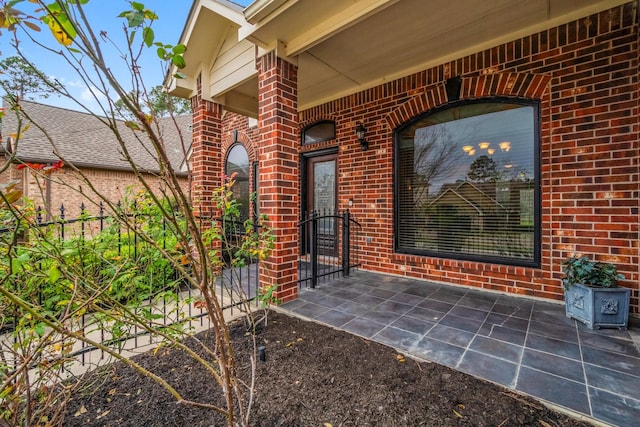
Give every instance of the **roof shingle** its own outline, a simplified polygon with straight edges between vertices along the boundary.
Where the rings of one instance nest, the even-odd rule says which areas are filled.
[[[113,130],[107,125],[105,118],[98,118],[90,114],[28,101],[20,101],[21,108],[33,123],[23,135],[18,144],[16,156],[20,161],[35,163],[51,163],[59,160],[54,151],[54,147],[40,128],[44,129],[58,149],[63,160],[78,167],[117,170],[132,170],[131,165],[127,162]],[[188,152],[192,138],[191,125],[192,115],[175,116],[175,125],[172,118],[158,118],[159,134],[166,147],[166,151],[174,170],[178,174],[182,174],[181,169],[186,152]],[[129,129],[123,120],[116,120],[116,125],[135,164],[144,171],[159,172],[159,166],[151,143],[146,133]],[[5,112],[1,125],[3,140],[0,149],[0,155],[7,151],[7,137],[16,132],[18,122],[15,113],[11,111],[7,103],[3,101]]]

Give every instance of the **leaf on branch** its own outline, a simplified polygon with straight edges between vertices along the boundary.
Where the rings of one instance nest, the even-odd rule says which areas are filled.
[[[153,43],[155,37],[153,29],[150,27],[145,27],[143,30],[143,36],[144,42],[147,47],[152,47]]]
[[[131,28],[139,27],[143,24],[145,16],[143,11],[130,11],[128,12],[124,12],[118,17],[124,17],[127,19],[128,25]]]
[[[136,122],[132,121],[125,121],[124,123],[126,127],[127,127],[135,131],[138,131],[142,129],[140,127]]]
[[[41,30],[39,26],[31,22],[27,21],[23,21],[23,24],[32,30],[38,32],[42,31]]]
[[[44,336],[45,332],[45,327],[44,323],[41,322],[36,325],[35,324],[34,330],[36,334],[40,337]]]
[[[48,6],[48,7],[51,14],[43,18],[43,22],[47,23],[52,33],[58,42],[64,46],[67,47],[71,45],[74,39],[77,34],[73,26],[65,14],[56,3],[54,3]]]
[[[181,55],[185,53],[187,49],[187,47],[183,44],[177,44],[179,45],[175,45],[172,49],[172,51],[174,55]]]
[[[179,56],[173,56],[172,59],[172,63],[177,67],[181,69],[185,67],[186,65],[186,63],[183,57],[178,55]]]
[[[57,264],[52,264],[48,272],[48,278],[50,283],[53,284],[59,280],[61,276],[61,274],[58,268]]]

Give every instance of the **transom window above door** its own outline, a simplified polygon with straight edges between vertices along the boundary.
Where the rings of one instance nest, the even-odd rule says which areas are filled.
[[[456,259],[466,259],[507,264],[537,266],[540,258],[539,178],[538,103],[506,99],[490,100],[459,103],[422,115],[396,131],[395,146],[395,249],[399,252]]]
[[[328,120],[321,120],[323,121],[316,122],[304,128],[302,134],[302,141],[303,145],[335,139],[336,137],[336,133],[335,122]]]

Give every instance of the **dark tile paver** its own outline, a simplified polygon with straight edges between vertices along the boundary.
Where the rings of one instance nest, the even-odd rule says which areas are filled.
[[[513,387],[515,384],[515,380],[517,369],[517,364],[508,362],[504,360],[484,354],[469,350],[465,352],[457,368],[471,374],[508,387]]]
[[[587,390],[585,384],[569,380],[523,366],[521,366],[516,385],[516,389],[520,391],[582,413],[590,413],[590,408],[587,395]]]
[[[387,311],[395,315],[401,316],[405,314],[409,311],[413,309],[413,306],[390,300],[386,300],[375,308],[378,310]]]
[[[461,358],[465,350],[463,348],[426,337],[420,340],[411,350],[416,355],[435,362],[452,367],[456,366]]]
[[[392,297],[398,293],[397,291],[385,289],[375,288],[373,288],[369,293],[369,294],[379,298],[388,299]]]
[[[627,374],[601,367],[587,364],[584,368],[589,386],[608,391],[623,396],[635,399],[640,398],[640,377]]]
[[[494,306],[491,309],[492,312],[506,315],[525,319],[529,320],[533,305],[526,306],[506,305],[504,300],[498,300]]]
[[[521,331],[509,328],[496,325],[489,324],[485,322],[478,332],[479,335],[506,342],[521,346],[523,346],[525,342],[526,336],[526,332]]]
[[[408,311],[405,315],[431,322],[437,322],[444,317],[444,313],[421,307],[417,306]]]
[[[516,363],[518,364],[522,355],[523,347],[516,345],[477,335],[476,335],[468,349],[487,355],[504,360]]]
[[[355,316],[347,313],[336,310],[330,310],[316,317],[316,320],[336,327],[340,327],[347,323],[355,318]]]
[[[525,345],[526,347],[570,358],[577,360],[580,360],[580,348],[578,344],[568,342],[533,334],[528,334]]]
[[[341,326],[347,331],[366,338],[370,338],[385,328],[385,324],[376,322],[361,318],[356,318],[351,321]]]
[[[495,299],[485,299],[479,298],[474,294],[467,294],[458,301],[458,305],[477,309],[481,310],[488,311],[495,305]]]
[[[526,332],[529,326],[529,322],[525,319],[514,317],[504,315],[491,312],[486,318],[485,323],[492,324],[520,331]]]
[[[479,329],[483,322],[480,321],[457,316],[447,314],[440,320],[439,324],[447,326],[469,332],[476,333]]]
[[[550,338],[556,339],[577,344],[578,338],[577,330],[573,327],[534,321],[531,321],[529,325],[529,333],[532,333]]]
[[[366,304],[362,304],[354,301],[347,301],[336,307],[334,309],[350,314],[357,315],[361,315],[371,310],[371,306]]]
[[[373,338],[375,340],[381,342],[394,348],[406,351],[410,349],[420,337],[420,335],[406,330],[397,328],[392,326],[388,326],[376,334]]]
[[[414,306],[418,304],[423,301],[425,297],[422,297],[401,292],[400,292],[391,297],[390,300]]]
[[[593,416],[598,419],[616,426],[625,427],[638,425],[640,418],[640,400],[628,398],[601,390],[589,387],[589,391],[593,412]]]
[[[425,308],[443,313],[447,313],[449,311],[453,308],[453,304],[448,303],[427,298],[417,305],[417,307]]]
[[[441,324],[437,324],[428,332],[427,336],[434,339],[461,347],[466,348],[470,344],[474,337],[473,333],[445,326]]]
[[[632,340],[619,338],[616,336],[611,336],[611,332],[619,332],[607,330],[597,334],[592,331],[587,332],[583,331],[579,331],[580,340],[582,345],[594,348],[598,348],[628,356],[640,358],[640,351]],[[624,333],[628,336],[628,333]]]
[[[332,293],[333,296],[341,298],[345,300],[353,300],[362,294],[359,292],[354,291],[345,289],[341,289],[337,291]]]
[[[310,302],[293,309],[291,310],[298,314],[311,318],[315,319],[315,318],[329,310],[329,308],[321,305],[315,304]]]
[[[373,321],[387,325],[393,322],[397,319],[399,315],[395,313],[389,311],[381,310],[376,307],[374,310],[371,310],[359,316],[360,319],[369,320]]]
[[[463,306],[457,305],[450,310],[447,314],[465,318],[481,322],[485,320],[488,314],[487,311],[483,311]]]
[[[631,357],[626,355],[611,351],[607,351],[599,348],[584,346],[582,348],[583,362],[594,365],[601,365],[606,363],[606,367],[621,372],[633,375],[640,376],[640,358]],[[638,398],[640,398],[640,389]]]
[[[392,323],[391,326],[409,331],[417,334],[422,335],[426,334],[436,323],[408,316],[402,316]]]
[[[585,383],[585,377],[582,363],[576,360],[562,357],[552,354],[526,348],[523,354],[522,365],[578,382]]]
[[[455,304],[463,297],[466,292],[462,292],[455,290],[446,289],[446,290],[440,289],[429,295],[429,298],[439,301],[448,303]]]

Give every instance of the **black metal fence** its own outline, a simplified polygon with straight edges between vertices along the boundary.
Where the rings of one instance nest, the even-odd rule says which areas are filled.
[[[347,211],[341,212],[326,211],[320,212],[311,212],[299,225],[301,247],[298,265],[298,285],[314,288],[322,281],[326,282],[341,276],[348,276],[351,270],[360,265],[360,251],[363,237],[361,224]]]
[[[34,223],[20,231],[17,246],[29,241],[29,232],[47,232],[57,241],[66,242],[76,239],[82,247],[90,248],[92,241],[105,233],[110,233],[113,250],[118,256],[122,255],[130,262],[144,262],[151,245],[134,232],[131,225],[142,224],[147,227],[155,227],[161,237],[168,235],[170,226],[165,218],[147,214],[136,209],[129,213],[121,211],[117,215],[124,215],[133,221],[116,221],[113,216],[106,213],[102,203],[98,207],[98,215],[90,215],[83,203],[80,207],[80,215],[74,218],[66,218],[66,209],[62,204],[55,219],[45,221],[42,209],[37,208]],[[242,239],[245,232],[244,224],[237,221],[221,219],[210,213],[201,215],[197,219],[202,230],[218,227],[223,237],[221,270],[213,273],[217,275],[214,286],[223,308],[233,314],[234,309],[252,304],[257,306],[259,260],[244,256],[242,266],[231,266],[231,254]],[[148,279],[150,290],[144,290],[144,300],[136,303],[136,308],[152,314],[154,327],[168,327],[178,324],[184,326],[205,328],[209,326],[206,310],[198,302],[201,296],[200,291],[170,272],[164,271],[160,274],[156,271],[153,277]],[[106,344],[134,348],[152,343],[153,339],[145,328],[134,325],[121,334],[116,334],[97,326],[95,313],[82,314],[78,326],[86,336],[93,334],[95,341]],[[4,320],[1,333],[6,335],[16,328],[19,315],[14,312],[2,313]],[[77,358],[84,367],[86,355],[96,349],[82,342],[67,356]],[[0,228],[0,240],[12,239],[14,228]],[[169,239],[162,237],[161,247],[171,253]],[[47,291],[45,284],[36,298],[41,304]],[[13,283],[17,290],[21,283]],[[8,262],[9,269],[13,269],[12,263]],[[190,267],[185,260],[186,269]],[[10,306],[4,306],[11,312]]]

